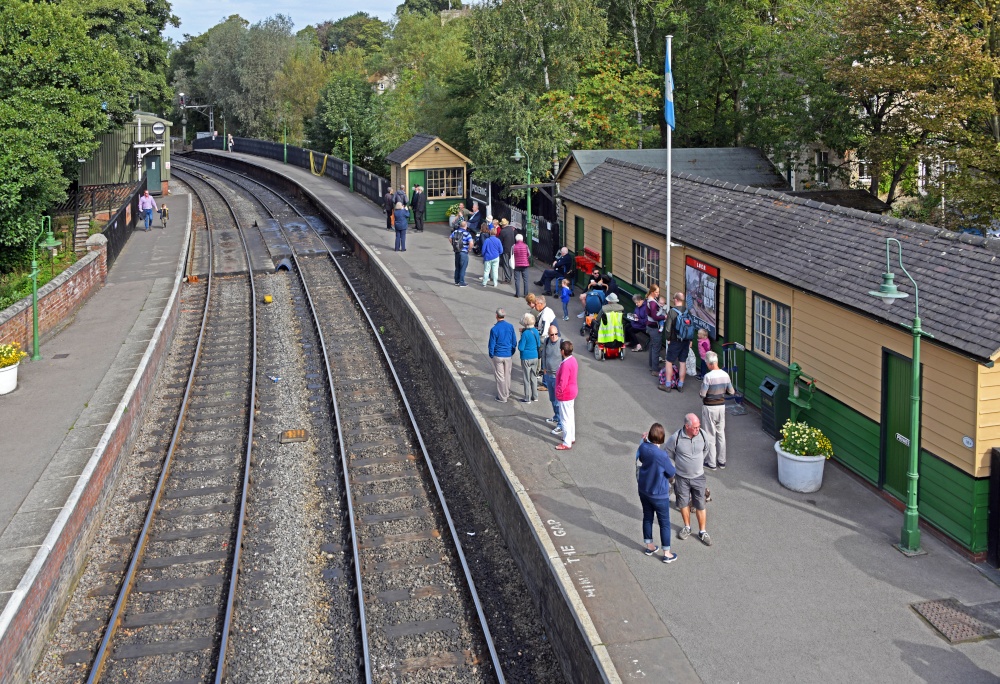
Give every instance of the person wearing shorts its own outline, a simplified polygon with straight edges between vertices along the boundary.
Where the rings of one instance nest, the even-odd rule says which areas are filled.
[[[699,416],[690,412],[685,417],[684,426],[669,437],[664,445],[664,449],[671,457],[676,467],[674,490],[677,505],[681,513],[683,525],[677,536],[680,541],[691,536],[691,509],[694,509],[699,528],[698,539],[707,546],[712,546],[712,541],[707,530],[707,519],[705,503],[708,498],[707,491],[707,481],[703,465],[710,453],[710,441],[701,429]]]
[[[683,389],[686,373],[686,364],[690,348],[690,341],[678,339],[676,325],[677,318],[684,312],[684,295],[681,291],[673,294],[673,306],[670,310],[665,323],[665,331],[668,340],[666,358],[666,382],[665,387],[668,392],[673,385],[679,392]],[[679,364],[679,377],[675,379],[673,375],[673,363]]]

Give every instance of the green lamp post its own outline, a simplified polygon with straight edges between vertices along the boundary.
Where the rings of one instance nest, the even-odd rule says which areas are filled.
[[[349,188],[350,192],[354,193],[354,176],[353,153],[353,135],[350,127],[345,121],[342,131],[347,133],[349,136],[349,161],[350,165],[349,178]]]
[[[283,127],[283,163],[287,164],[287,119],[283,115],[282,119]]]
[[[527,171],[527,183],[528,187],[527,192],[526,207],[527,211],[526,230],[526,240],[529,244],[532,238],[531,187],[531,178],[530,161],[522,139],[518,136],[516,140],[515,152],[512,156],[513,161],[520,163],[521,159],[525,159]]]
[[[32,244],[32,260],[31,264],[32,292],[33,336],[33,346],[32,361],[42,360],[39,348],[39,322],[38,311],[37,278],[39,271],[36,253],[36,249],[40,245],[44,249],[52,249],[62,244],[54,238],[51,226],[51,217],[43,216],[40,221],[41,229]],[[39,245],[39,241],[45,233],[45,240]]]
[[[898,249],[898,260],[900,268],[911,282],[914,289],[914,317],[911,330],[913,340],[909,448],[909,460],[907,470],[907,483],[906,504],[900,542],[896,547],[903,553],[909,556],[924,554],[920,547],[920,537],[918,503],[919,456],[921,406],[920,387],[921,376],[920,355],[921,336],[934,337],[921,329],[921,321],[919,315],[919,296],[917,284],[905,268],[902,261],[902,246],[897,238],[886,238],[886,260],[887,264],[882,283],[878,290],[870,291],[870,295],[886,299],[890,304],[896,299],[909,297],[907,293],[900,292],[894,282],[894,275],[890,266],[890,243],[895,243]]]

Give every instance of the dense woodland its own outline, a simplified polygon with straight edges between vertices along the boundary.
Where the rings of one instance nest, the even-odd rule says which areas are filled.
[[[954,228],[987,230],[1000,216],[1000,0],[784,0],[484,0],[459,17],[445,22],[438,11],[449,8],[448,0],[406,0],[389,22],[361,13],[295,31],[292,18],[279,14],[253,25],[236,15],[173,46],[161,33],[174,20],[166,0],[67,0],[43,3],[8,0],[0,7],[0,205],[0,248],[23,247],[28,223],[61,195],[73,177],[76,158],[93,150],[95,134],[124,121],[136,105],[181,120],[175,93],[184,92],[190,102],[215,105],[217,123],[238,135],[290,142],[345,157],[351,129],[356,164],[384,174],[384,155],[417,132],[438,134],[474,160],[479,171],[503,183],[523,181],[523,167],[511,159],[517,136],[525,142],[535,176],[549,174],[569,149],[656,147],[664,145],[663,74],[666,34],[672,34],[677,125],[675,147],[757,146],[779,163],[792,158],[807,173],[812,159],[799,153],[817,142],[843,156],[848,150],[870,163],[872,182],[865,189],[912,216]],[[918,198],[915,173],[922,158],[945,170]],[[189,136],[204,125],[189,111]],[[937,214],[943,188],[948,214]]]

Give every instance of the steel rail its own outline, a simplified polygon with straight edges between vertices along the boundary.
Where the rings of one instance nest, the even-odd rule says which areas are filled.
[[[355,518],[352,490],[348,473],[348,459],[342,438],[338,439],[348,512],[348,519],[352,544],[356,586],[358,599],[359,625],[365,669],[366,684],[372,684],[372,671],[363,586],[361,575],[361,564]],[[289,244],[292,260],[306,296],[322,354],[336,427],[338,436],[343,435],[339,405],[337,401],[331,365],[321,324],[309,288],[288,234],[279,221],[279,228],[282,235]],[[271,217],[275,219],[275,214],[257,194],[243,186],[237,186],[255,198]]]
[[[484,611],[457,531],[438,478],[430,458],[422,435],[398,374],[376,325],[347,274],[323,238],[316,229],[294,205],[280,194],[263,183],[243,174],[220,167],[216,167],[250,181],[264,188],[287,204],[309,227],[326,247],[326,252],[350,290],[357,305],[363,313],[382,352],[383,358],[391,373],[410,420],[431,478],[461,564],[498,680],[503,684],[505,680],[496,647],[487,623]],[[260,202],[266,207],[265,203],[254,193],[248,189],[244,188]],[[293,254],[295,249],[289,240],[289,247]],[[345,451],[341,444],[342,457]],[[345,460],[345,479],[347,477]],[[351,523],[353,532],[353,517]]]
[[[196,345],[182,399],[181,405],[162,468],[148,509],[113,609],[87,679],[87,684],[95,684],[101,677],[111,654],[111,643],[122,621],[125,604],[134,587],[140,563],[144,556],[155,514],[160,505],[188,408],[193,381],[198,368],[212,299],[212,290],[215,254],[207,212],[207,206],[195,188],[191,188],[205,209],[206,226],[210,234],[208,239],[209,263],[205,302]],[[244,241],[244,248],[247,258],[247,270],[251,285],[251,302],[253,317],[253,329],[252,366],[256,367],[256,305],[249,254]],[[252,375],[250,397],[251,407],[248,432],[248,453],[252,444],[253,416],[252,405],[255,394],[255,377]],[[235,222],[239,226],[235,213],[227,202],[227,206],[232,214]],[[246,490],[245,483],[241,509],[245,506]],[[239,557],[238,545],[234,551],[234,559]],[[249,457],[245,469],[248,475]],[[235,574],[237,565],[230,572]],[[224,650],[220,658],[224,661]]]

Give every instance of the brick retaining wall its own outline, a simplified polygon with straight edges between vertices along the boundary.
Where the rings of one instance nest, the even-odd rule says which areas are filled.
[[[60,329],[89,297],[105,284],[107,276],[107,252],[104,246],[94,247],[82,258],[40,289],[38,293],[39,327],[40,336],[43,340]],[[30,295],[0,312],[0,344],[18,341],[24,351],[32,347],[32,299]]]

